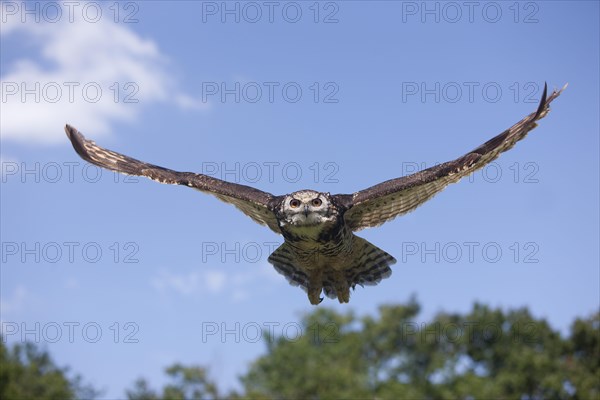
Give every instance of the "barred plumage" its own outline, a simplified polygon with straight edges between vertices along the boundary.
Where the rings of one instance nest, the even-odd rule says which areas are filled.
[[[392,274],[390,266],[396,262],[392,256],[353,233],[364,228],[377,226],[415,209],[446,187],[491,162],[526,136],[549,111],[549,105],[566,86],[548,96],[546,85],[538,109],[513,126],[462,157],[408,176],[390,180],[352,194],[331,195],[310,190],[303,190],[279,197],[248,186],[227,182],[201,174],[176,171],[143,162],[98,146],[69,125],[64,128],[75,150],[83,159],[105,168],[126,174],[144,176],[162,183],[183,185],[214,195],[221,200],[235,206],[255,221],[284,236],[285,241],[268,259],[278,272],[284,275],[292,285],[299,286],[307,292],[311,304],[320,304],[322,293],[343,303],[349,301],[350,289],[358,285],[375,285]]]

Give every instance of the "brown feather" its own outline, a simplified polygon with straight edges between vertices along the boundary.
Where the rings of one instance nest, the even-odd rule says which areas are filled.
[[[452,161],[435,166],[405,177],[389,180],[350,195],[335,195],[334,197],[348,208],[344,216],[347,225],[354,231],[383,224],[388,221],[413,210],[444,189],[447,185],[457,182],[462,178],[483,167],[498,157],[500,153],[504,152],[513,147],[516,142],[524,138],[528,132],[537,126],[536,121],[546,116],[549,110],[549,105],[564,89],[554,91],[548,98],[545,84],[543,95],[537,110],[510,128],[468,153]]]
[[[76,152],[85,160],[101,167],[125,174],[146,177],[164,184],[175,184],[187,186],[214,195],[222,201],[232,204],[258,223],[267,226],[276,233],[281,234],[274,211],[276,205],[281,198],[245,185],[228,182],[205,175],[188,172],[179,172],[144,162],[98,146],[94,141],[88,140],[76,129],[70,125],[66,125],[65,130]]]

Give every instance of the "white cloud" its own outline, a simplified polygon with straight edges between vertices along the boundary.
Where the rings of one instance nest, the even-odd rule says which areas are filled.
[[[286,280],[281,276],[269,264],[260,264],[251,270],[244,272],[228,273],[221,270],[202,270],[194,271],[184,274],[163,270],[159,271],[158,275],[151,279],[151,284],[160,294],[176,293],[182,296],[188,296],[221,295],[227,291],[230,295],[233,302],[239,302],[247,299],[258,288],[264,288],[266,284],[275,284],[286,283]]]
[[[198,293],[207,292],[213,294],[218,294],[223,290],[226,283],[227,278],[226,274],[220,271],[193,271],[187,274],[179,274],[163,270],[159,272],[158,276],[152,279],[151,283],[159,292],[164,293],[171,291],[175,292],[183,296],[189,296]]]
[[[188,110],[197,110],[202,111],[206,110],[210,108],[210,103],[206,102],[203,102],[200,100],[184,94],[179,94],[174,97],[174,101],[176,105],[183,109]]]
[[[78,13],[74,13],[74,19],[71,23],[66,17],[55,23],[33,22],[19,23],[20,15],[8,16],[0,27],[4,42],[13,41],[34,44],[39,53],[35,58],[18,59],[9,64],[1,78],[2,84],[2,116],[0,123],[1,138],[36,144],[64,142],[63,125],[69,123],[87,132],[93,132],[94,137],[109,133],[113,122],[134,120],[141,112],[144,106],[157,102],[167,102],[183,109],[204,110],[208,105],[181,92],[176,81],[168,71],[169,61],[152,40],[143,38],[126,25],[114,23],[109,17],[93,23],[87,22]]]
[[[208,271],[204,274],[205,276],[206,286],[211,293],[220,293],[223,288],[227,278],[224,272],[218,271]]]
[[[202,281],[198,272],[192,272],[186,275],[172,273],[167,271],[161,271],[158,277],[152,278],[151,283],[159,292],[164,293],[168,291],[173,291],[181,295],[188,296],[192,294],[200,289],[200,284]]]

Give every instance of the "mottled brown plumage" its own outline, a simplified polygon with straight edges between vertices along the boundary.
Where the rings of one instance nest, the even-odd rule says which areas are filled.
[[[538,109],[510,128],[463,156],[405,177],[389,180],[353,194],[331,194],[304,190],[281,196],[276,196],[248,186],[228,182],[201,174],[176,171],[143,162],[98,146],[69,125],[64,128],[76,152],[84,159],[99,166],[125,174],[143,176],[162,183],[183,185],[214,195],[222,201],[232,204],[255,221],[284,236],[285,242],[268,258],[276,270],[286,276],[289,282],[306,290],[311,304],[319,304],[321,292],[344,303],[349,301],[350,289],[358,285],[374,285],[391,275],[390,265],[397,262],[391,255],[351,233],[365,228],[377,226],[413,210],[453,183],[485,166],[526,136],[549,111],[549,105],[566,86],[548,96],[546,85]]]

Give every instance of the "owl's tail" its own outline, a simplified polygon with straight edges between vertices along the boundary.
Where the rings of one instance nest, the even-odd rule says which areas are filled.
[[[320,296],[322,290],[328,298],[337,299],[342,303],[348,303],[350,295],[350,288],[354,289],[356,285],[376,285],[382,280],[391,276],[390,266],[396,263],[396,259],[386,252],[360,237],[354,236],[350,252],[346,255],[344,265],[330,266],[326,268],[303,268],[297,258],[293,248],[289,244],[284,243],[272,253],[268,260],[280,274],[284,275],[291,285],[300,287],[308,293],[310,302],[318,305],[322,300]],[[333,257],[332,264],[339,261],[341,257]],[[328,257],[324,255],[318,255],[320,264],[322,261],[321,257]]]
[[[345,273],[348,283],[353,289],[357,285],[363,286],[366,285],[372,286],[376,285],[382,280],[391,276],[392,272],[390,266],[396,263],[396,259],[388,253],[360,237],[354,236],[353,252],[355,261],[347,268]]]
[[[303,290],[308,291],[309,279],[306,271],[297,265],[297,260],[293,252],[293,248],[286,243],[284,243],[276,249],[268,258],[268,262],[272,264],[276,270],[276,271],[285,276],[285,277],[292,286],[300,286]]]

